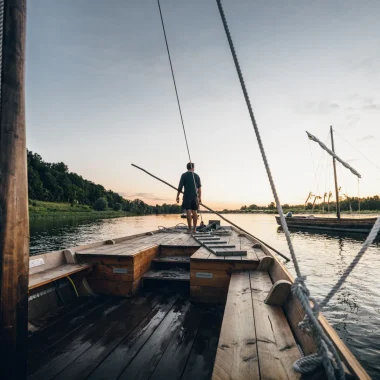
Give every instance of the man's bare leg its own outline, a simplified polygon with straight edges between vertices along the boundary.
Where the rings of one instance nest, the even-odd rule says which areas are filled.
[[[188,225],[188,232],[191,232],[192,228],[191,225],[192,215],[192,211],[190,210],[186,210],[187,221]]]
[[[197,212],[196,210],[192,210],[193,227],[193,231],[195,234],[196,230],[197,222],[198,217]]]

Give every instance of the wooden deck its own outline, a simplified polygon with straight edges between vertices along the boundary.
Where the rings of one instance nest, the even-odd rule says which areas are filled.
[[[63,379],[108,379],[173,379],[210,379],[212,372],[223,314],[223,306],[192,305],[187,296],[179,294],[149,294],[130,299],[97,297],[92,299],[85,298],[76,304],[75,308],[58,317],[44,328],[29,339],[29,379],[34,380]]]
[[[266,297],[272,286],[268,272],[254,271],[239,271],[233,273],[228,292],[228,297],[218,347],[212,379],[216,380],[239,379],[274,379],[295,380],[301,376],[293,371],[292,364],[301,356],[281,306],[270,306],[264,303]]]
[[[183,263],[190,261],[190,294],[193,299],[202,302],[225,303],[230,277],[232,270],[256,269],[262,258],[268,256],[259,248],[253,248],[253,243],[243,235],[239,235],[236,231],[231,230],[231,236],[209,237],[209,246],[216,246],[218,242],[225,242],[226,248],[218,249],[218,251],[226,250],[226,255],[222,256],[216,255],[198,242],[189,234],[177,232],[176,233],[160,232],[129,237],[124,239],[116,239],[116,244],[105,244],[93,247],[79,248],[74,250],[79,262],[94,264],[93,270],[87,279],[95,292],[101,294],[120,296],[130,296],[136,294],[141,285],[144,278],[155,276],[150,271],[152,263],[181,261],[180,257],[184,258]],[[243,250],[248,253],[243,256],[235,256],[229,253],[229,246],[234,246],[238,251]]]

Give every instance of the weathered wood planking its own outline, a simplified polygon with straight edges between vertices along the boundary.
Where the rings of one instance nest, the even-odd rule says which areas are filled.
[[[272,286],[272,283],[268,273],[257,271],[249,271],[250,278],[253,308],[257,339],[257,346],[259,361],[261,379],[299,379],[300,375],[295,372],[292,368],[294,361],[300,358],[300,354],[286,318],[281,307],[265,305],[264,301]]]
[[[128,244],[123,244],[122,248],[119,247],[117,251],[112,249],[111,253],[107,253],[104,249],[91,253],[87,250],[78,253],[79,261],[96,264],[92,273],[87,277],[90,285],[96,293],[109,295],[122,296],[129,296],[134,294],[138,289],[141,282],[141,276],[150,269],[152,259],[157,256],[159,249],[158,245],[148,244],[144,242],[144,245]],[[113,245],[108,247],[114,248]]]
[[[167,280],[184,281],[189,282],[190,278],[190,276],[189,272],[185,272],[172,270],[153,270],[145,273],[142,277],[145,280]]]
[[[300,329],[298,325],[304,318],[305,313],[298,299],[295,299],[291,293],[282,307],[289,324],[299,343],[305,355],[316,352],[316,346],[314,340]],[[323,328],[330,338],[348,369],[360,379],[371,379],[351,352],[339,337],[335,330],[331,327],[323,315],[319,315],[319,320]],[[275,260],[269,269],[269,274],[273,283],[279,280],[285,280],[294,283],[293,277],[282,263],[277,259],[276,255],[271,253],[264,245],[261,249]],[[255,243],[260,243],[251,237],[250,237],[246,238]]]
[[[123,297],[128,297],[134,295],[139,288],[141,281],[141,276],[139,279],[133,282],[129,281],[115,281],[94,279],[88,278],[88,282],[95,293],[100,294]]]
[[[191,285],[196,286],[206,286],[211,287],[224,288],[228,289],[228,287],[230,280],[230,275],[226,269],[225,271],[217,270],[212,271],[201,269],[190,269],[190,277]]]
[[[227,298],[228,288],[223,288],[204,286],[194,285],[190,285],[190,292],[192,301],[203,303],[210,303],[225,304]]]
[[[35,274],[29,277],[29,290],[33,289],[46,284],[68,276],[87,269],[91,268],[91,265],[87,264],[67,264]]]
[[[235,272],[231,279],[225,311],[217,351],[212,378],[214,380],[233,380],[260,379],[256,343],[255,322],[253,314],[249,272]]]

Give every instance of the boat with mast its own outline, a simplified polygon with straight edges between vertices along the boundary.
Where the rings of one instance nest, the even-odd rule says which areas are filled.
[[[73,379],[141,379],[215,379],[317,379],[370,378],[358,361],[320,312],[341,286],[380,229],[380,218],[355,259],[317,309],[317,301],[310,296],[298,264],[286,225],[282,224],[286,232],[297,278],[293,278],[270,246],[239,227],[227,226],[190,235],[177,228],[162,229],[45,253],[29,257],[28,199],[27,190],[24,79],[26,15],[26,0],[4,0],[4,14],[1,65],[0,176],[0,272],[0,374],[6,380]],[[216,1],[240,79],[242,78],[221,1]],[[281,209],[271,174],[267,171],[280,213]],[[257,133],[250,102],[247,98],[247,104]],[[241,79],[244,95],[248,98],[245,86]],[[262,142],[258,137],[260,148],[264,154]]]
[[[336,166],[336,161],[337,161],[359,179],[362,178],[360,174],[346,162],[336,155],[334,145],[334,136],[332,126],[330,126],[331,150],[325,144],[312,134],[306,131],[309,140],[316,142],[318,145],[332,157],[334,178],[336,206],[336,217],[323,217],[311,215],[307,216],[295,215],[297,216],[290,215],[286,217],[286,221],[289,228],[337,231],[352,232],[361,232],[368,233],[373,226],[377,218],[370,218],[372,217],[363,218],[357,217],[353,218],[348,217],[343,218],[341,214],[339,198],[339,190]],[[277,223],[281,225],[280,216],[275,216]],[[317,197],[313,198],[315,203]],[[309,193],[308,200],[311,194]]]

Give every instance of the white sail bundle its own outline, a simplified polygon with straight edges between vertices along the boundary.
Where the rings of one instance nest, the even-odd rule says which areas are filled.
[[[317,138],[313,135],[306,131],[307,134],[309,139],[319,144],[321,147],[323,149],[338,161],[345,167],[348,169],[355,175],[359,178],[361,178],[361,175],[353,168],[347,163],[341,159],[331,150],[322,142]]]

